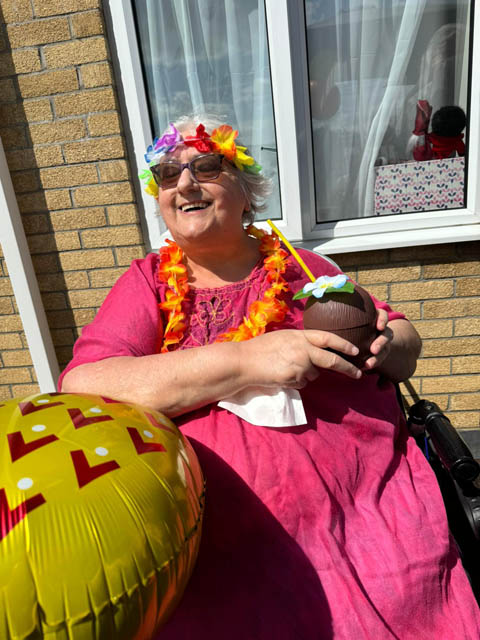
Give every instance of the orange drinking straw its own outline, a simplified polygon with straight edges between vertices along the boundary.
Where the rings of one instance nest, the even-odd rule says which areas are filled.
[[[279,237],[287,247],[293,256],[313,283],[316,279],[292,245],[278,229],[270,219],[268,219],[267,222],[273,230]]]

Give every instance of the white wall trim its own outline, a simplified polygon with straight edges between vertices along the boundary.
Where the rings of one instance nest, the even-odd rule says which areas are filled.
[[[1,139],[0,140],[0,209],[1,213],[0,236],[0,242],[6,262],[13,289],[41,392],[50,392],[55,391],[59,372],[59,367],[54,348],[29,249],[26,238]]]

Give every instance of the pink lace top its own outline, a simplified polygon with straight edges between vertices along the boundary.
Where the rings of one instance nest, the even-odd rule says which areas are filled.
[[[442,501],[434,476],[414,441],[409,437],[392,385],[371,372],[357,380],[323,370],[320,377],[301,391],[308,425],[278,429],[255,426],[214,404],[183,415],[175,421],[194,446],[207,480],[207,499],[200,553],[195,571],[177,610],[157,637],[162,640],[310,640],[323,639],[478,640],[480,632],[479,612],[448,529]],[[155,276],[159,257],[152,255],[134,263],[112,290],[95,319],[78,340],[68,370],[83,363],[121,355],[141,356],[158,352],[161,336],[158,303],[166,293]],[[267,285],[260,263],[244,281],[217,289],[192,289],[188,305],[189,326],[181,348],[191,348],[212,342],[219,333],[239,324],[252,301],[260,297]],[[290,310],[284,322],[270,329],[301,328],[303,301],[291,302],[291,292],[287,297]],[[318,255],[303,251],[302,256],[314,273],[332,275],[338,271]],[[307,280],[295,263],[290,263],[286,277],[294,292]],[[374,302],[388,310],[390,319],[403,318],[383,303]]]

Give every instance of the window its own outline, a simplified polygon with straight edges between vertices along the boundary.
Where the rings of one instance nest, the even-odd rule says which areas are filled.
[[[144,0],[133,0],[132,7],[138,34],[146,86],[146,94],[153,130],[159,134],[165,130],[169,123],[186,114],[202,111],[223,117],[224,121],[238,128],[243,139],[247,141],[250,152],[273,182],[274,189],[265,218],[281,218],[272,96],[263,0],[245,0],[235,3],[222,0],[210,0],[202,2],[165,2],[155,3]]]
[[[428,115],[425,110],[435,107],[431,124],[436,123],[445,111],[435,114],[440,107],[456,105],[459,109],[447,111],[451,117],[443,126],[452,126],[458,110],[460,118],[458,136],[464,129],[463,115],[467,109],[469,0],[410,2],[403,0],[386,3],[354,1],[340,3],[306,0],[307,46],[315,177],[316,223],[425,209],[463,207],[463,161],[444,163],[437,159],[427,166],[394,168],[390,165],[404,164],[414,159],[409,145],[419,99],[429,103],[419,112],[420,121],[427,125]],[[456,186],[460,197],[431,199],[439,182],[445,182],[457,164],[459,171],[448,192]],[[374,200],[377,175],[384,176],[383,192],[390,190],[381,203]],[[435,154],[449,156],[452,150],[446,146]],[[454,141],[448,136],[451,144],[463,145],[461,138]],[[423,152],[422,162],[433,159]],[[421,189],[423,182],[429,182],[430,189]],[[379,174],[377,166],[390,167]],[[426,145],[423,134],[417,145]]]
[[[473,3],[466,0],[307,0],[303,3],[284,0],[126,0],[109,3],[136,161],[141,171],[145,146],[175,118],[198,108],[225,116],[225,121],[237,125],[251,152],[277,185],[267,216],[276,219],[290,239],[325,253],[384,247],[467,240],[480,236],[480,195],[478,191],[479,83],[469,71],[473,60],[479,58],[480,38],[473,31]],[[442,106],[457,105],[468,115],[467,155],[439,162],[437,158],[415,163],[410,145],[425,146],[430,122],[419,137],[410,141],[420,100],[430,102],[433,114]],[[151,248],[160,246],[163,231],[148,196],[143,199]],[[432,200],[439,190],[445,195],[442,201]],[[429,194],[424,186],[434,182]]]

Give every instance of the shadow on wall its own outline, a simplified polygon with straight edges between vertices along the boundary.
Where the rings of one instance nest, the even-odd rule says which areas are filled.
[[[70,208],[72,204],[68,190],[57,189],[46,191],[43,184],[42,168],[64,164],[60,145],[42,144],[42,128],[45,132],[53,119],[52,107],[49,99],[24,99],[20,82],[26,78],[23,74],[42,70],[38,49],[18,49],[12,50],[4,14],[0,7],[0,41],[3,45],[3,51],[0,55],[0,133],[6,156],[36,274],[60,363],[68,361],[76,334],[76,321],[66,294],[68,288],[59,258],[62,239],[56,236],[51,219],[52,211]],[[33,132],[31,127],[32,122],[39,123]],[[29,80],[35,82],[35,76],[29,76]]]
[[[30,3],[3,3],[0,12],[0,132],[49,325],[61,369],[71,358],[72,348],[81,327],[91,321],[110,288],[134,258],[144,257],[145,251],[126,153],[102,13],[99,9],[63,10],[62,2],[42,4],[35,17]]]

